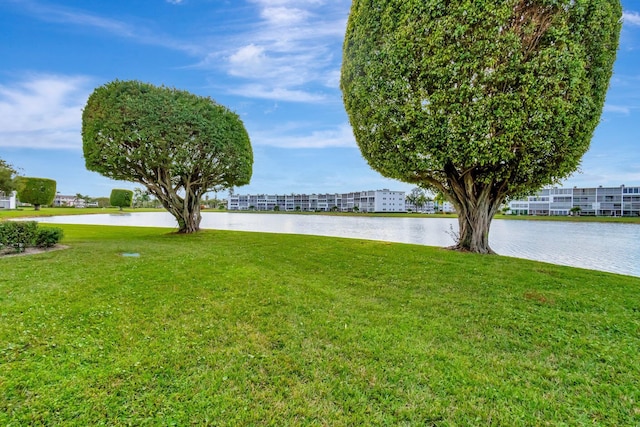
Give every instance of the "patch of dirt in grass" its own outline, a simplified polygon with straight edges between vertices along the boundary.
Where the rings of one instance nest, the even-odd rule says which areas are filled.
[[[548,305],[554,305],[555,301],[554,300],[534,291],[530,291],[525,293],[524,296],[525,299],[538,302],[538,303]]]
[[[25,249],[23,252],[17,253],[12,249],[3,251],[0,251],[0,258],[12,257],[32,255],[41,253],[54,251],[59,250],[68,249],[70,246],[62,245],[54,245],[54,246],[47,248],[30,247]]]

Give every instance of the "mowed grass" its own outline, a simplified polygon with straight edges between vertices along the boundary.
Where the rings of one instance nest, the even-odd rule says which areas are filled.
[[[24,208],[8,210],[2,209],[0,211],[0,220],[3,220],[11,218],[23,218],[27,220],[34,217],[51,216],[86,215],[89,214],[116,214],[120,213],[119,208],[85,208],[63,207],[57,208],[41,207],[38,211],[31,207],[26,207]],[[142,212],[159,212],[165,210],[156,209],[138,208],[134,209],[130,208],[126,208],[121,213]]]
[[[216,231],[206,231],[190,236],[170,234],[168,229],[62,225],[68,249],[36,255],[0,259],[0,425],[278,425],[437,425],[640,425],[640,279],[496,256],[480,256],[421,246],[321,237]]]

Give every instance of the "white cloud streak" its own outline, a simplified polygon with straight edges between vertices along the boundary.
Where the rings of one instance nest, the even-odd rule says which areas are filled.
[[[301,90],[294,90],[281,87],[272,87],[267,85],[255,84],[249,84],[236,87],[232,87],[228,89],[229,93],[249,98],[255,98],[269,100],[274,100],[290,102],[316,103],[326,101],[326,96],[322,94],[308,92]]]
[[[627,106],[619,105],[605,104],[603,111],[607,113],[615,113],[619,114],[628,115],[631,113],[631,107]]]
[[[87,27],[100,30],[114,35],[118,37],[131,39],[139,43],[164,47],[170,49],[184,52],[193,55],[200,55],[204,52],[198,44],[189,43],[174,39],[166,35],[149,31],[144,26],[115,19],[100,16],[77,9],[55,5],[42,4],[35,1],[25,1],[20,3],[26,13],[30,14],[41,21],[75,25],[81,27]],[[180,4],[183,0],[168,1],[174,4]]]
[[[627,11],[623,12],[623,22],[626,24],[631,25],[640,26],[640,13],[631,11]]]
[[[238,88],[230,89],[232,93],[248,97],[253,97],[280,101],[314,103],[327,101],[326,91],[336,91],[340,64],[339,54],[344,34],[350,2],[343,0],[328,2],[313,0],[250,0],[258,9],[259,20],[255,30],[241,33],[230,42],[230,48],[223,52],[212,52],[201,65],[205,67],[219,67],[221,62],[224,70],[227,74],[240,80]]]
[[[90,81],[87,77],[77,76],[35,75],[8,85],[0,85],[0,147],[38,148],[55,149],[79,149],[81,145],[81,122],[82,110],[90,92]]]
[[[261,12],[261,16],[266,22],[275,27],[283,27],[302,24],[309,18],[310,14],[306,11],[298,8],[276,7],[264,7]]]
[[[231,93],[245,97],[290,102],[317,103],[327,101],[326,91],[337,91],[340,62],[340,53],[350,4],[349,0],[248,0],[257,13],[257,23],[253,21],[251,27],[235,27],[230,35],[214,36],[214,40],[203,37],[198,41],[183,41],[164,34],[159,34],[137,23],[101,16],[78,9],[57,5],[41,3],[35,0],[26,0],[19,3],[23,11],[42,21],[67,24],[94,29],[143,44],[158,46],[182,52],[199,59],[197,68],[216,69],[237,80],[233,89],[226,89]],[[185,0],[165,0],[173,4],[183,4]]]
[[[316,131],[306,134],[293,134],[290,130],[298,126],[295,124],[289,124],[279,129],[272,129],[268,131],[257,131],[251,132],[252,145],[261,146],[269,146],[283,148],[326,148],[333,147],[352,148],[357,147],[350,125],[345,123],[335,128]]]

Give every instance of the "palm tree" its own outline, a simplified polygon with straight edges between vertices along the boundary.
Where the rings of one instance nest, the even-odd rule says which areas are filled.
[[[416,208],[416,212],[417,210],[417,197],[413,192],[408,194],[405,197],[405,201],[412,205]]]
[[[446,199],[443,193],[441,192],[439,192],[435,195],[434,200],[435,202],[437,207],[436,210],[441,212],[443,211],[443,207],[446,200]]]

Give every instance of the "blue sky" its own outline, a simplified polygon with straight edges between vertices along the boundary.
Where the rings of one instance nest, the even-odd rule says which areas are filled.
[[[341,0],[189,0],[106,1],[0,0],[0,157],[20,168],[23,175],[56,179],[60,193],[107,196],[113,188],[134,188],[135,184],[112,181],[85,169],[81,141],[81,111],[94,88],[115,79],[132,79],[179,88],[213,99],[239,113],[251,137],[255,160],[252,183],[235,190],[239,193],[294,193],[343,192],[386,188],[409,191],[413,186],[384,178],[368,167],[355,144],[341,98],[339,79],[342,41],[351,1]],[[640,1],[623,0],[624,22],[620,48],[602,119],[580,169],[564,185],[593,186],[640,185],[640,150],[636,147],[640,136]]]

